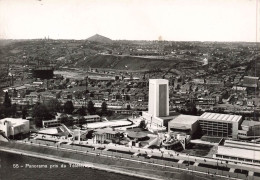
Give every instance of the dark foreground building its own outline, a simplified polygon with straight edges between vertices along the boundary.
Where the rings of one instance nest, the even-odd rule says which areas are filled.
[[[32,68],[32,77],[36,78],[45,79],[52,79],[54,74],[54,68],[50,66],[38,66],[40,67],[36,67]]]

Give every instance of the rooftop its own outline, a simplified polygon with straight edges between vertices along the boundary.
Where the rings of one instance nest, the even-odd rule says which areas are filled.
[[[244,120],[241,125],[242,126],[251,126],[260,125],[260,122],[254,121],[252,121]]]
[[[106,127],[113,127],[126,126],[131,125],[131,122],[126,120],[115,120],[113,121],[107,121],[92,123],[87,124],[87,128],[90,129],[94,129]]]
[[[11,126],[19,126],[25,123],[26,122],[30,121],[28,120],[27,120],[20,118],[5,118],[0,120],[0,124],[4,124],[5,120],[6,121],[11,123]]]
[[[259,80],[259,77],[248,76],[244,76],[244,79],[250,79],[255,80]]]
[[[238,91],[242,90],[240,91],[245,90],[247,89],[247,87],[235,86],[234,87],[233,85],[232,90],[240,90]]]
[[[132,138],[136,139],[143,138],[147,137],[147,134],[143,132],[137,131],[129,131],[127,132],[129,137]]]
[[[84,118],[100,118],[100,116],[98,115],[86,115],[88,116],[84,116]]]
[[[118,131],[116,131],[111,128],[106,128],[102,129],[96,129],[94,133],[97,134],[101,135],[105,133],[112,134],[116,134],[120,132]]]
[[[149,83],[153,83],[162,84],[167,84],[168,82],[168,80],[164,79],[149,79]]]
[[[259,77],[245,76],[244,75],[243,82],[243,86],[250,87],[257,87],[258,85]]]
[[[178,116],[169,122],[170,123],[175,123],[188,124],[192,124],[196,122],[197,121],[198,121],[199,116],[188,115],[184,115],[182,114]]]
[[[217,113],[212,113],[206,112],[202,114],[199,118],[199,120],[217,121],[223,121],[238,122],[242,119],[242,116],[238,115],[223,114]]]

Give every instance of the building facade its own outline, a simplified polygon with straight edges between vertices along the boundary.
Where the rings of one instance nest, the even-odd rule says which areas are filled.
[[[156,117],[161,117],[168,116],[169,114],[169,91],[168,80],[164,79],[150,79],[149,82],[149,97],[148,104],[149,102],[148,109],[148,113]]]
[[[29,133],[29,120],[27,120],[19,118],[5,118],[0,120],[0,130],[4,133],[6,137],[13,136],[20,134],[24,134]]]
[[[161,131],[165,131],[168,123],[170,119],[169,118],[169,91],[168,80],[164,79],[150,79],[149,82],[149,91],[148,108],[148,112],[142,112],[142,116],[145,120],[149,131],[153,132],[157,131],[157,132]]]
[[[260,122],[256,121],[250,121],[244,120],[241,125],[241,129],[239,130],[238,131],[238,137],[241,139],[248,139],[253,138],[260,137]]]
[[[227,160],[237,162],[241,162],[249,164],[255,164],[259,165],[260,163],[260,144],[245,142],[238,141],[226,140],[223,145],[218,146],[218,148],[217,153],[212,157],[223,160]]]
[[[212,136],[225,137],[237,139],[238,137],[238,131],[239,127],[242,122],[242,116],[238,115],[223,114],[217,113],[212,113],[206,112],[200,116],[199,119],[199,123],[203,133],[209,136]]]
[[[186,115],[182,115],[182,114],[171,120],[168,124],[168,131],[169,133],[173,132],[177,132],[184,133],[188,135],[194,136],[195,133],[197,133],[199,125],[198,124],[198,120],[199,116]]]

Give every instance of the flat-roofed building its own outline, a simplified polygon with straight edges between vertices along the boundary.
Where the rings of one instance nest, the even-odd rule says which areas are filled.
[[[241,125],[241,130],[238,130],[238,137],[242,139],[248,139],[256,137],[260,137],[260,122],[256,121],[252,121],[244,120]]]
[[[184,115],[182,114],[171,120],[168,124],[168,132],[182,132],[192,136],[198,131],[198,125],[199,127],[198,120],[199,116],[188,115]]]
[[[227,137],[237,139],[239,126],[242,122],[242,116],[238,115],[222,114],[218,113],[214,113],[204,112],[199,118],[199,123],[202,130],[204,134],[210,136]]]
[[[96,76],[90,76],[89,78],[90,80],[103,81],[115,81],[115,77],[109,77],[111,76],[106,77]]]
[[[247,92],[247,87],[237,86],[233,86],[232,89],[232,93],[242,93],[246,94]]]
[[[5,135],[6,137],[13,136],[20,134],[24,134],[29,133],[29,120],[27,120],[19,118],[5,118],[0,120],[0,131],[2,131]]]
[[[96,129],[93,134],[94,136],[93,142],[94,141],[96,143],[103,143],[107,140],[111,140],[117,136],[119,133],[120,135],[120,132],[116,130],[114,130],[111,128],[105,128],[103,129]]]
[[[244,75],[243,81],[243,85],[244,87],[253,88],[258,88],[259,86],[259,77],[245,76]]]
[[[212,157],[219,159],[227,160],[231,160],[237,162],[244,162],[250,164],[260,164],[260,144],[245,142],[229,140],[225,140],[224,144],[223,145],[219,145],[218,148],[217,153]]]
[[[204,84],[205,82],[205,80],[203,79],[194,79],[191,81],[195,84]]]
[[[70,119],[67,115],[63,115],[68,118],[69,121],[72,121],[71,124],[78,125],[80,125],[90,123],[100,122],[101,120],[100,116],[98,115],[89,115],[81,117],[82,118],[76,117],[72,117],[72,115]],[[61,118],[62,120],[62,115],[63,114],[59,113],[55,116],[55,119],[51,120],[43,120],[42,122],[42,126],[45,127],[56,127],[61,125],[62,121]]]
[[[35,92],[31,92],[31,93],[25,96],[26,101],[28,101],[30,105],[37,104],[35,103],[40,102],[40,97],[39,93]]]

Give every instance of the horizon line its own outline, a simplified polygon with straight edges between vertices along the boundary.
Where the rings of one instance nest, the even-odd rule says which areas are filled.
[[[110,39],[110,40],[115,42],[118,41],[146,41],[150,42],[154,41],[159,42],[199,42],[203,43],[207,42],[220,43],[260,43],[260,42],[256,41],[220,41],[208,40],[204,41],[196,40],[138,40],[120,39],[116,39],[116,40],[108,38]],[[89,41],[91,42],[88,38],[84,39],[78,39],[62,38],[58,39],[52,38],[33,38],[21,39],[23,38],[16,39],[10,38],[6,39],[4,38],[0,38],[0,41],[6,40],[7,42],[8,40],[15,41],[21,41],[38,40],[66,40],[83,41]],[[93,42],[98,42],[96,41],[91,41]]]

